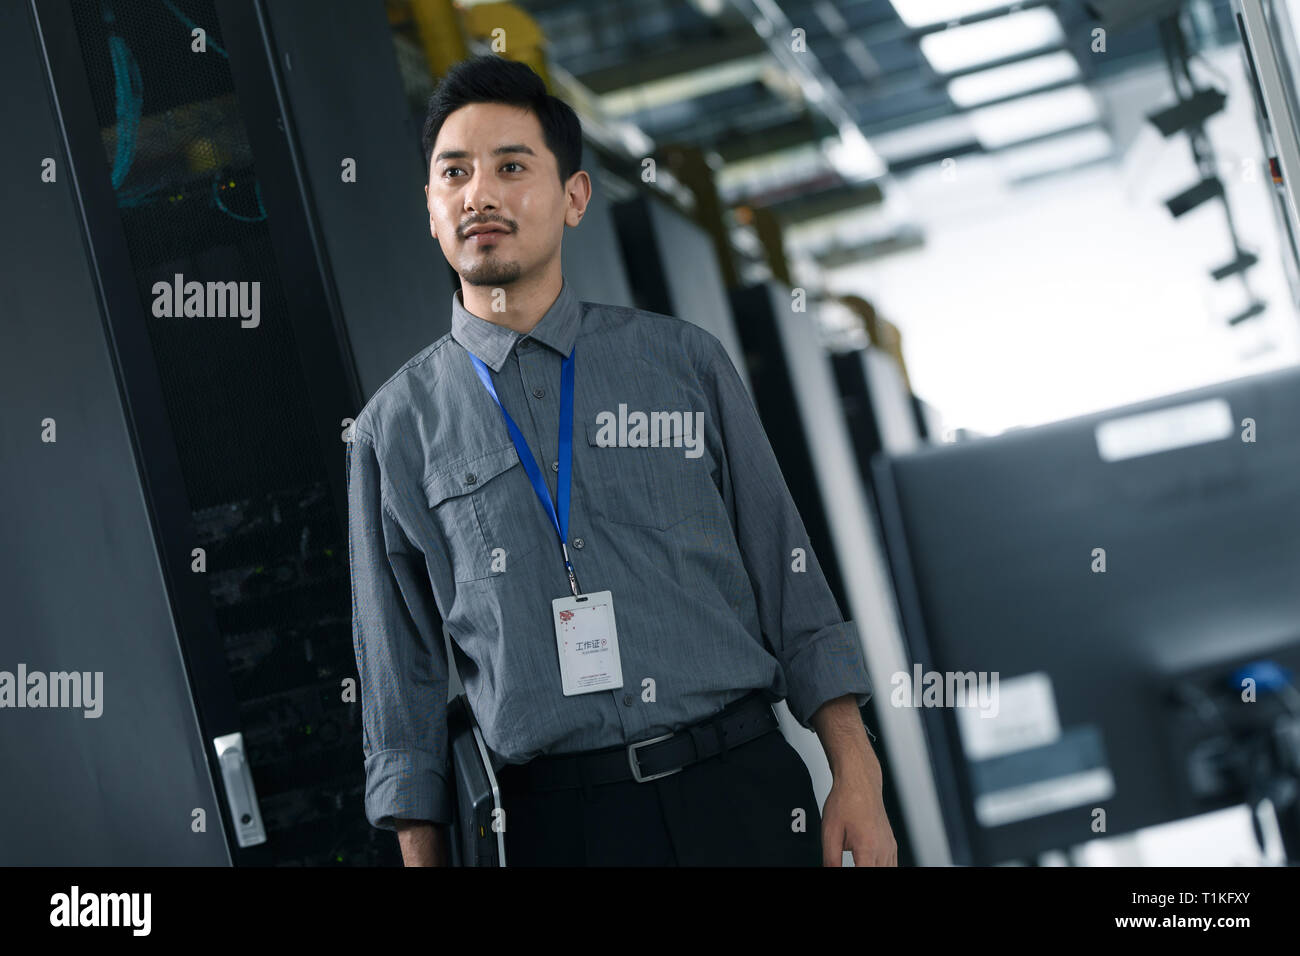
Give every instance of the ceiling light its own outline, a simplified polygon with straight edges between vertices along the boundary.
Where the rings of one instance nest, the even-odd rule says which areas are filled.
[[[917,28],[933,24],[953,21],[970,15],[1008,6],[1010,0],[891,0],[898,15],[908,27]]]
[[[934,120],[903,127],[897,130],[872,136],[871,141],[874,148],[886,161],[892,163],[912,156],[932,153],[966,144],[974,139],[974,131],[966,114],[956,114]]]
[[[601,96],[600,105],[605,114],[612,117],[632,115],[641,111],[662,107],[761,80],[770,62],[766,54],[745,57],[720,64],[624,88]]]
[[[1062,42],[1064,38],[1059,19],[1049,9],[1037,8],[1007,16],[929,34],[920,40],[921,49],[934,69],[941,74],[948,74]]]
[[[838,139],[832,138],[825,141],[826,157],[834,169],[849,182],[869,181],[885,174],[886,165],[857,126],[846,124],[840,127]]]
[[[1059,51],[1000,67],[956,78],[948,84],[949,95],[959,107],[971,107],[1020,92],[1078,78],[1080,73],[1077,61],[1069,52]]]
[[[1113,143],[1109,135],[1103,130],[1095,128],[1057,137],[999,153],[996,158],[1000,172],[1010,180],[1023,179],[1056,170],[1066,169],[1104,158],[1113,154]]]
[[[977,137],[985,149],[995,149],[1056,130],[1080,125],[1097,120],[1099,115],[1095,102],[1087,89],[1081,84],[1059,90],[1027,97],[998,105],[973,110],[968,115]]]
[[[704,15],[715,18],[721,15],[726,7],[726,0],[693,0],[694,4]]]

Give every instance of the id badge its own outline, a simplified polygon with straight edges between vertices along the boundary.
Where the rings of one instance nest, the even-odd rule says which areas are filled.
[[[611,591],[605,591],[553,599],[553,614],[564,696],[570,696],[602,690],[621,688],[623,684]]]

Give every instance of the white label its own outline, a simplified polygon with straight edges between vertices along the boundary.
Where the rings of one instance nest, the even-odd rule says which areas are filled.
[[[1117,461],[1225,439],[1233,433],[1233,418],[1228,403],[1221,398],[1109,420],[1098,425],[1095,432],[1100,457],[1105,461]]]
[[[1000,679],[995,686],[995,699],[987,710],[960,707],[955,710],[964,751],[969,760],[976,761],[1052,743],[1059,738],[1061,732],[1051,679],[1046,672],[1034,672],[1009,679]]]
[[[975,802],[976,818],[982,826],[993,827],[1111,798],[1115,792],[1114,779],[1109,769],[1102,767],[979,796]]]

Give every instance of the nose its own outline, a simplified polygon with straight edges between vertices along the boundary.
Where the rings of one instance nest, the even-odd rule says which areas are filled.
[[[468,184],[464,191],[465,212],[481,216],[487,215],[495,211],[498,207],[495,197],[490,192],[490,184],[485,177],[476,176],[474,181]]]

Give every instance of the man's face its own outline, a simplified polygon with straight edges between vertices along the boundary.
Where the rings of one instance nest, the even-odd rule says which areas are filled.
[[[479,286],[506,286],[546,265],[557,254],[566,222],[574,213],[559,179],[555,155],[546,147],[540,123],[533,111],[497,103],[473,103],[457,109],[446,118],[435,143],[426,192],[431,234],[438,240],[446,259],[467,284]],[[471,228],[486,226],[502,229],[476,238],[467,234]]]

